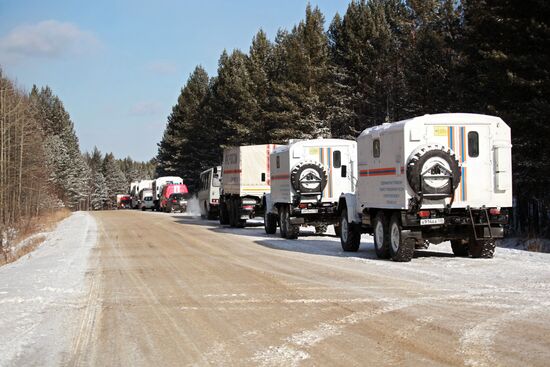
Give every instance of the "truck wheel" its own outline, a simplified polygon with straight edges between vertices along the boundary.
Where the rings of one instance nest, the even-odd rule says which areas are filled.
[[[225,202],[220,202],[219,209],[219,219],[220,225],[228,225],[229,223],[228,212],[227,207]]]
[[[454,255],[456,256],[463,257],[467,257],[469,254],[468,244],[466,241],[462,240],[451,240],[451,247]]]
[[[341,228],[340,224],[336,224],[332,227],[334,227],[334,229],[336,237],[340,237],[341,235]]]
[[[212,220],[216,219],[216,215],[215,211],[210,208],[207,212],[207,218],[208,220]]]
[[[374,222],[374,242],[376,254],[378,258],[383,259],[387,259],[390,257],[389,242],[389,225],[387,220],[383,212],[379,211],[376,216]]]
[[[280,231],[280,235],[282,238],[286,238],[287,234],[288,226],[288,222],[287,218],[288,214],[286,212],[286,206],[280,206],[279,209]]]
[[[280,217],[281,223],[281,237],[289,239],[296,239],[299,234],[299,226],[290,223],[290,209],[288,205],[283,205],[281,208],[281,213]]]
[[[244,228],[246,224],[246,220],[243,220],[239,217],[241,217],[241,199],[239,198],[235,198],[233,202],[234,225],[234,227],[239,228]]]
[[[328,225],[325,224],[321,225],[315,226],[315,234],[319,235],[324,234],[327,230],[327,226]]]
[[[348,222],[347,209],[343,209],[341,214],[340,225],[338,226],[340,230],[340,236],[341,244],[343,251],[350,252],[357,252],[359,248],[360,244],[361,234],[356,226]]]
[[[493,258],[496,245],[495,241],[493,239],[483,240],[477,240],[471,238],[468,245],[469,252],[472,258]]]
[[[402,237],[402,228],[400,214],[398,213],[394,213],[390,221],[389,232],[390,248],[390,252],[392,260],[398,262],[408,262],[412,259],[414,252],[414,244],[410,241],[404,241]]]
[[[228,201],[229,222],[229,223],[231,227],[236,227],[235,208],[236,201],[232,198],[231,197]]]
[[[266,211],[264,215],[264,227],[266,234],[274,234],[276,233],[277,225],[277,217],[274,213],[269,213]]]

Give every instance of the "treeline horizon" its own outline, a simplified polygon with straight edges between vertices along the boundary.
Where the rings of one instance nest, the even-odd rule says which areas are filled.
[[[391,122],[426,114],[454,112],[478,113],[499,116],[512,127],[515,209],[511,228],[515,233],[550,236],[550,196],[546,189],[550,184],[550,145],[545,143],[550,136],[550,113],[550,47],[550,3],[540,0],[462,0],[360,0],[350,2],[344,15],[336,14],[328,24],[318,7],[307,5],[304,19],[290,30],[280,29],[272,41],[261,28],[253,38],[248,53],[238,49],[220,54],[216,76],[210,77],[201,65],[197,66],[184,85],[170,115],[157,154],[157,175],[177,175],[184,178],[192,190],[196,190],[200,172],[221,162],[223,148],[227,146],[274,143],[285,144],[288,140],[327,137],[354,139],[366,128],[386,122]]]
[[[30,92],[26,92],[5,76],[0,67],[0,253],[6,254],[10,242],[18,229],[24,229],[32,226],[33,219],[46,212],[65,207],[71,210],[92,210],[113,208],[116,204],[116,194],[128,192],[129,183],[134,180],[153,177],[155,169],[155,162],[136,162],[129,157],[117,160],[112,153],[103,154],[96,148],[90,153],[81,153],[78,138],[75,132],[73,123],[61,100],[48,86],[40,88],[33,86]]]

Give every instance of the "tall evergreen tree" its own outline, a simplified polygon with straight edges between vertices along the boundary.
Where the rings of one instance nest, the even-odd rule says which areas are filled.
[[[465,60],[462,72],[466,76],[463,86],[464,93],[463,98],[464,108],[476,112],[486,113],[502,117],[512,127],[514,181],[518,200],[519,212],[525,222],[536,208],[550,207],[550,196],[547,189],[550,184],[550,179],[547,174],[550,170],[550,147],[547,142],[550,135],[550,125],[548,121],[550,114],[550,42],[550,2],[542,0],[502,0],[476,0],[463,1],[465,31],[464,50]],[[531,233],[541,232],[539,223],[547,220],[547,215],[542,215],[528,223],[523,223],[524,231],[526,226]],[[548,228],[545,235],[550,235]]]
[[[112,208],[116,206],[116,194],[124,194],[128,192],[128,186],[126,178],[120,168],[113,154],[109,153],[105,155],[102,166],[102,173],[106,181],[107,190],[107,194],[108,198],[105,203],[107,208]]]
[[[275,44],[272,74],[273,86],[269,109],[269,117],[276,128],[272,134],[273,142],[284,143],[291,138],[313,138],[330,136],[330,131],[326,118],[328,114],[327,105],[329,94],[327,82],[329,78],[329,66],[330,62],[327,37],[324,31],[324,17],[318,8],[312,8],[308,3],[305,19],[292,29],[290,33],[279,31]]]

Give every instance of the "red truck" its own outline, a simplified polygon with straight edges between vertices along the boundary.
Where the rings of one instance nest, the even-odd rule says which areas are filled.
[[[162,188],[162,192],[159,199],[159,204],[160,210],[168,213],[176,211],[185,212],[187,209],[187,200],[189,195],[187,187],[185,184],[167,184]]]
[[[130,195],[122,194],[117,194],[117,209],[130,209],[132,206],[132,200]]]

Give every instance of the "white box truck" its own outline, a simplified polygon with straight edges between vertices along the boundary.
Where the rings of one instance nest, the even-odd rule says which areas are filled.
[[[265,195],[266,208],[264,222],[266,233],[271,234],[276,233],[277,223],[280,223],[280,233],[283,238],[294,239],[298,237],[300,226],[305,225],[315,226],[317,234],[324,233],[328,225],[335,225],[335,231],[339,233],[339,222],[338,203],[341,195],[347,193],[353,193],[357,176],[357,145],[355,141],[336,139],[316,139],[312,140],[291,141],[288,145],[279,147],[272,152],[270,160],[271,184],[271,193]]]
[[[201,214],[201,217],[209,219],[217,219],[219,212],[219,206],[221,179],[221,166],[217,166],[203,171],[200,175],[198,197]]]
[[[270,192],[270,188],[269,173],[270,175],[269,159],[270,153],[278,146],[272,144],[262,145],[231,147],[224,149],[222,169],[222,178],[220,200],[220,212],[219,219],[221,224],[229,224],[234,227],[244,227],[247,219],[252,218],[258,215],[263,215],[263,203],[262,201],[264,194]]]
[[[393,123],[388,123],[367,129],[357,138],[359,177],[355,194],[343,194],[340,200],[341,226],[341,241],[344,251],[358,251],[361,233],[373,233],[376,253],[381,258],[391,258],[396,261],[410,261],[415,248],[424,248],[430,243],[435,244],[450,240],[454,255],[490,258],[494,255],[495,239],[502,238],[508,218],[506,209],[512,205],[511,139],[510,129],[504,121],[497,117],[475,114],[453,113],[445,114],[427,115]]]
[[[183,180],[181,177],[173,176],[164,176],[156,179],[152,181],[153,204],[154,210],[160,210],[160,197],[162,193],[163,187],[168,184],[183,184]]]

